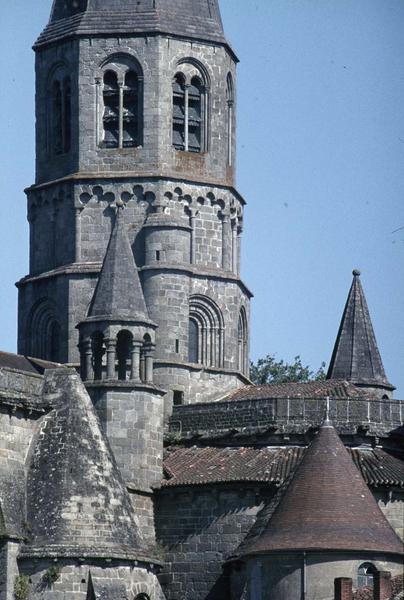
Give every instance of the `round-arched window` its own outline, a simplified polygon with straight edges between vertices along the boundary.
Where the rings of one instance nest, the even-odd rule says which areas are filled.
[[[377,571],[376,567],[371,563],[363,563],[358,570],[358,587],[364,587],[366,586],[373,587],[374,577]]]

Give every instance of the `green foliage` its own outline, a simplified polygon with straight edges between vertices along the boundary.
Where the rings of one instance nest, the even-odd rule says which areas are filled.
[[[30,581],[28,576],[24,575],[20,575],[16,577],[14,587],[14,596],[16,600],[25,600],[28,598],[30,590]]]
[[[303,366],[300,355],[297,355],[292,363],[288,363],[282,360],[277,361],[274,355],[268,355],[266,357],[258,359],[256,363],[251,362],[250,371],[250,378],[255,384],[260,385],[270,383],[303,382],[317,380],[324,380],[326,376],[325,369],[324,361],[316,372],[312,371],[309,366]]]
[[[59,565],[54,565],[50,567],[49,567],[47,571],[44,574],[42,578],[43,582],[47,584],[47,585],[51,585],[56,582],[59,578],[60,577],[61,569]]]

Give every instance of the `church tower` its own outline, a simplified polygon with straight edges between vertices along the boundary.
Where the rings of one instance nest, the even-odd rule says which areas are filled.
[[[240,279],[240,246],[245,202],[235,188],[236,128],[236,57],[225,38],[217,0],[69,0],[54,0],[49,22],[34,46],[36,57],[36,182],[27,190],[30,231],[30,273],[19,282],[19,353],[75,365],[80,364],[78,324],[89,316],[89,309],[115,220],[116,204],[124,205],[122,216],[137,267],[150,323],[155,325],[154,383],[167,391],[167,411],[174,404],[213,400],[248,380],[249,291]]]

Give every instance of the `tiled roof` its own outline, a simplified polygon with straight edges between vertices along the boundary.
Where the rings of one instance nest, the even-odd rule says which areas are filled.
[[[257,399],[284,398],[316,398],[321,397],[350,398],[361,397],[358,389],[352,384],[344,380],[333,380],[325,380],[305,382],[278,383],[270,384],[245,386],[233,392],[221,400],[223,401]]]
[[[163,482],[163,487],[185,486],[233,482],[266,482],[281,485],[298,464],[303,456],[306,449],[299,447],[278,448],[270,447],[259,448],[245,447],[199,447],[195,446],[190,448],[178,447],[172,447],[167,450],[164,463],[165,478]],[[404,462],[380,449],[354,449],[350,452],[366,483],[372,487],[395,486],[404,488]]]
[[[355,270],[353,280],[340,325],[327,376],[329,379],[344,378],[357,384],[381,385],[390,389],[394,389],[388,381],[384,369],[375,336],[365,296],[360,280],[360,272]]]
[[[355,466],[336,431],[330,424],[326,423],[321,428],[304,455],[273,514],[270,518],[261,534],[244,551],[246,555],[265,554],[282,551],[318,551],[322,550],[343,551],[362,551],[403,554],[403,545],[382,512],[359,471]]]
[[[239,448],[192,447],[168,450],[164,463],[164,470],[166,478],[163,482],[164,486],[194,485],[218,482],[260,481],[273,483],[277,485],[283,482],[294,469],[303,455],[305,449],[296,447],[288,448],[264,448],[258,449],[245,447]]]

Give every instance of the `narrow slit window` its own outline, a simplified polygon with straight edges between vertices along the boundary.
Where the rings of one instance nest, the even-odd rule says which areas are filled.
[[[174,80],[173,87],[173,145],[178,150],[185,150],[185,79],[181,74],[177,74]]]
[[[134,147],[139,145],[139,87],[137,74],[130,70],[125,77],[125,83],[123,93],[123,147]]]
[[[188,353],[188,358],[189,362],[194,363],[199,363],[199,330],[197,322],[193,319],[189,319],[189,330]]]
[[[62,154],[63,150],[63,139],[62,104],[62,94],[61,85],[59,81],[55,81],[53,84],[52,93],[52,149],[54,154]]]
[[[184,404],[184,393],[183,391],[175,390],[173,392],[173,405],[175,406],[179,406]]]
[[[120,117],[119,113],[120,95],[116,72],[111,71],[107,71],[104,76],[103,98],[104,106],[103,122],[104,134],[104,146],[107,148],[119,148],[119,123]]]
[[[70,151],[71,143],[71,92],[70,79],[66,78],[64,81],[64,86],[63,119],[63,138],[64,152],[66,153]]]
[[[200,153],[202,145],[202,85],[200,81],[196,76],[191,80],[191,84],[188,91],[188,151]]]

